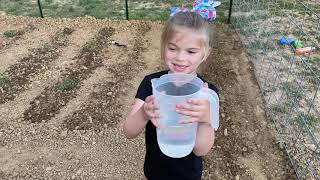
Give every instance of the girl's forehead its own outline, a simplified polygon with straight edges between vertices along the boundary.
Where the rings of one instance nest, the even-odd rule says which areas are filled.
[[[189,29],[183,28],[185,29],[180,29],[176,30],[173,32],[172,33],[169,39],[168,38],[168,43],[175,43],[173,44],[182,43],[191,43],[194,45],[202,45],[205,39],[204,33],[200,31],[196,31],[191,29]]]

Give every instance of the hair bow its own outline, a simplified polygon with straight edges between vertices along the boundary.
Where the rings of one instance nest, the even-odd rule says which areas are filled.
[[[194,4],[193,5],[193,9],[191,10],[188,9],[183,7],[174,7],[170,9],[170,16],[172,16],[180,12],[195,12],[202,16],[205,20],[210,21],[212,21],[216,19],[216,12],[215,7],[219,6],[221,3],[221,2],[213,0],[195,0]]]

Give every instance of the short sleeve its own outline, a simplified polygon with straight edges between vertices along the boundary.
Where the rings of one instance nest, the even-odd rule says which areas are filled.
[[[149,78],[145,77],[140,84],[137,91],[135,98],[141,99],[141,100],[145,101],[146,97],[150,96],[151,94],[152,96],[152,89],[151,82]]]

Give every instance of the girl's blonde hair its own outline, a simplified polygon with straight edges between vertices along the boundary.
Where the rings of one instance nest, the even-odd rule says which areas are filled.
[[[205,55],[203,60],[205,60],[208,56],[210,51],[209,51],[212,46],[212,32],[209,23],[200,15],[194,12],[180,12],[170,17],[167,21],[163,30],[161,38],[161,58],[164,59],[164,55],[166,46],[167,46],[168,42],[173,36],[176,31],[180,28],[186,28],[194,30],[197,33],[201,33],[204,35],[202,44],[204,45],[205,51]]]

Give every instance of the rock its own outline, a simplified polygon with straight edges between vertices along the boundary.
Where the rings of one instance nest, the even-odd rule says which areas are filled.
[[[110,96],[112,95],[112,92],[108,92],[107,95]]]
[[[235,178],[235,180],[240,180],[240,176],[238,175],[236,175]]]
[[[51,168],[50,166],[46,168],[46,171],[51,171],[52,170],[52,166]]]
[[[221,118],[225,118],[225,113],[221,113]]]
[[[60,133],[60,137],[61,139],[65,139],[67,136],[68,132],[69,131],[65,130]]]
[[[316,151],[317,147],[313,144],[307,144],[305,145],[309,150],[313,151]]]
[[[224,136],[228,136],[228,132],[227,129],[228,128],[224,129]]]
[[[224,96],[221,95],[219,98],[220,102],[224,102],[225,100]]]
[[[82,169],[79,169],[76,173],[76,175],[80,175],[82,173]]]

